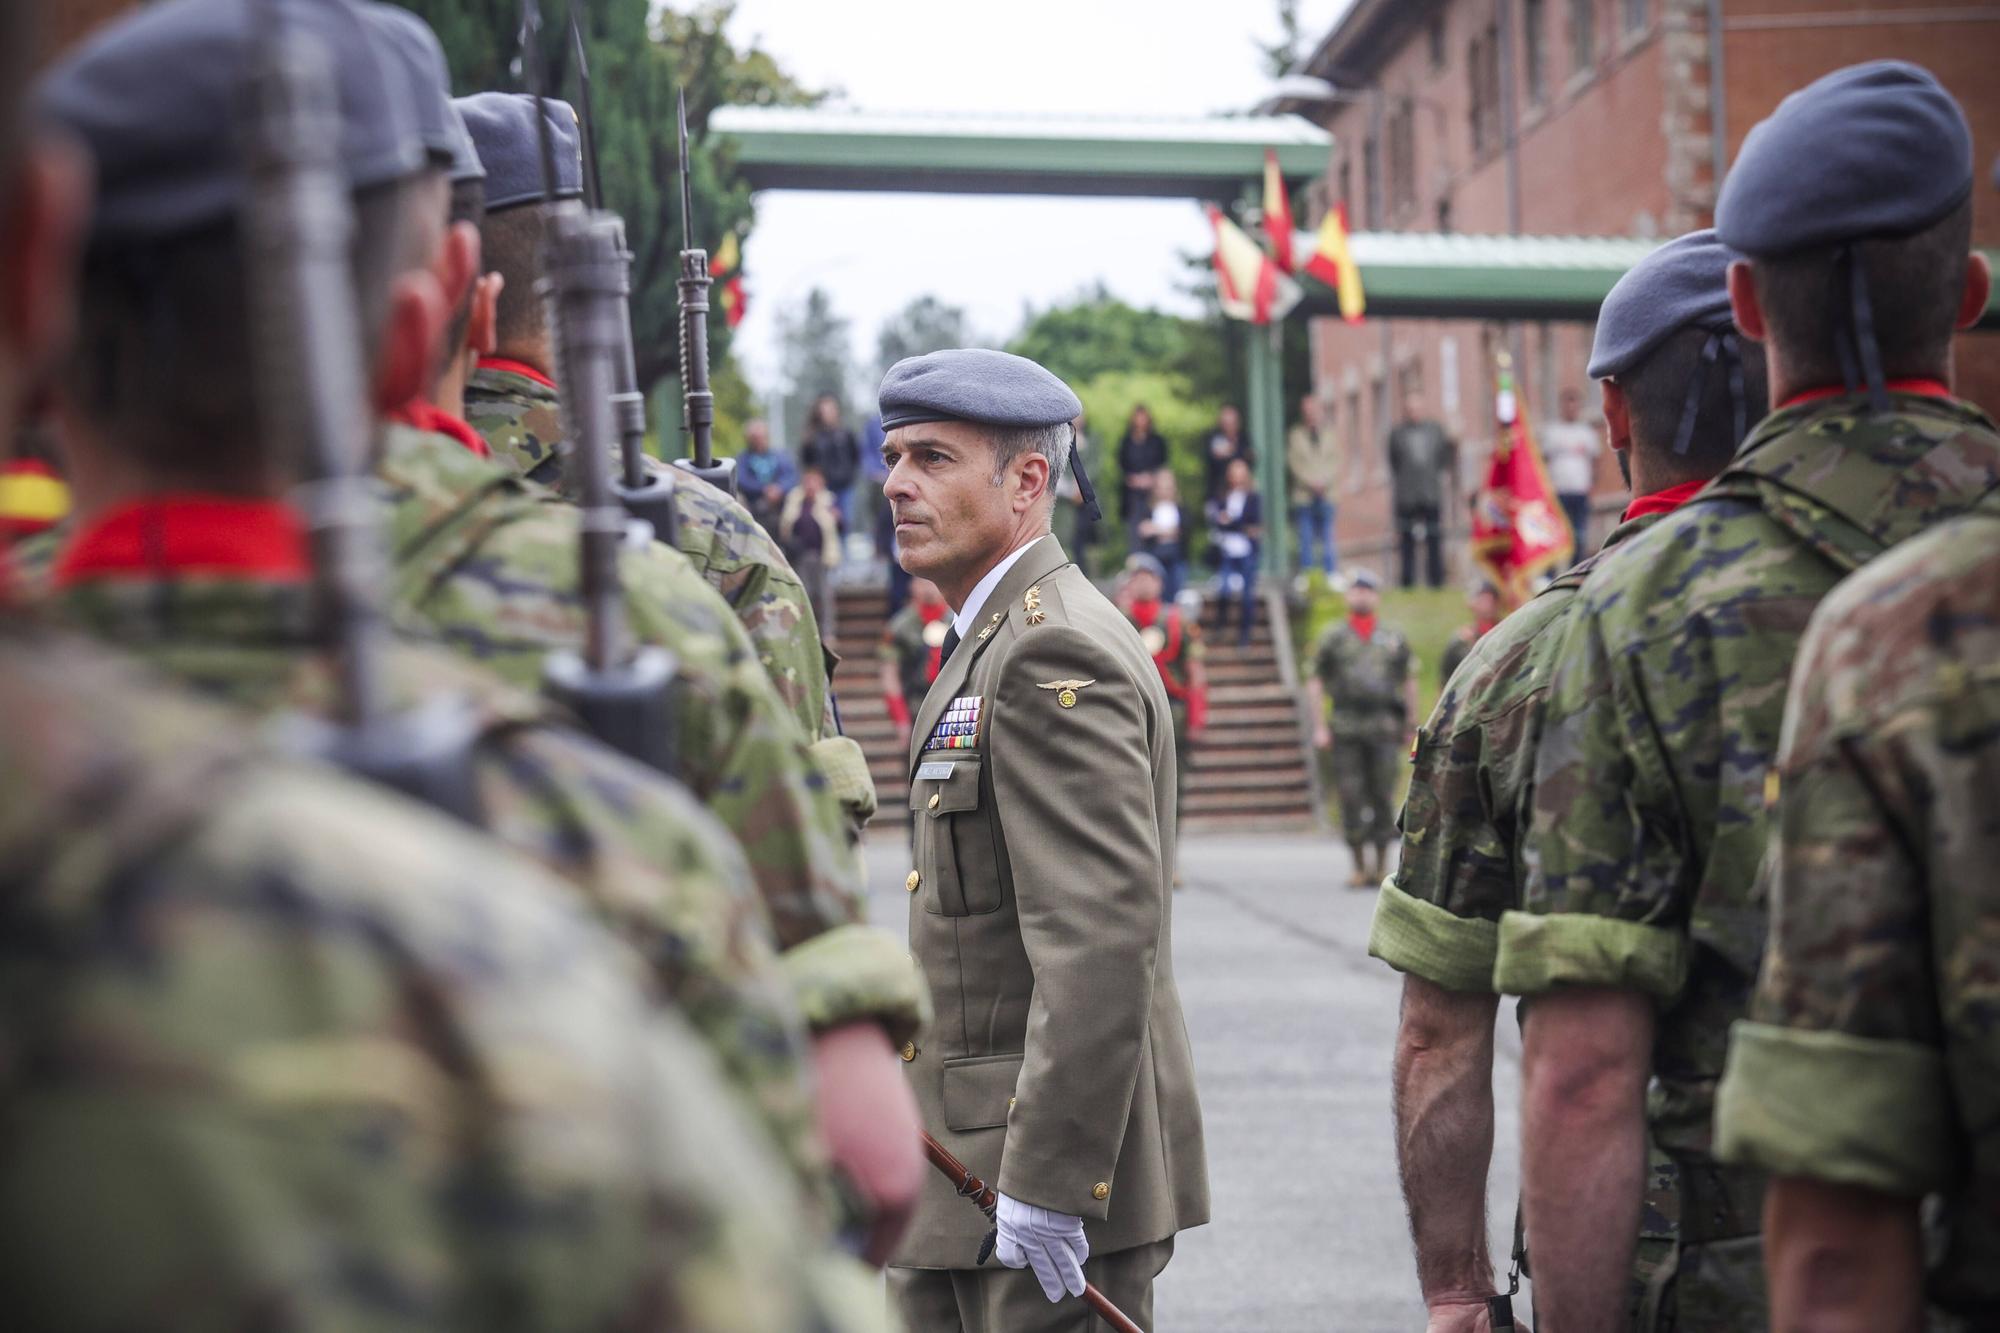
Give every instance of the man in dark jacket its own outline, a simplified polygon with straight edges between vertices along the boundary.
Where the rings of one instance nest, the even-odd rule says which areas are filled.
[[[1431,588],[1444,586],[1441,515],[1449,476],[1451,489],[1456,490],[1457,446],[1440,424],[1426,415],[1424,394],[1414,390],[1405,395],[1402,420],[1388,433],[1387,450],[1392,479],[1395,518],[1400,544],[1400,580],[1403,587],[1415,587],[1418,532],[1421,528],[1426,550],[1426,581]]]
[[[843,530],[851,530],[853,494],[860,467],[860,451],[857,437],[842,421],[839,400],[832,394],[821,394],[815,402],[799,452],[798,464],[801,472],[816,469],[823,475],[827,491],[834,496],[838,506]]]

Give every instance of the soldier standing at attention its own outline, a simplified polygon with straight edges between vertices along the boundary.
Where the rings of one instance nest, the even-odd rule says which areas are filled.
[[[1811,609],[1846,573],[1978,501],[2000,482],[2000,434],[1980,411],[1950,396],[1951,337],[1984,309],[1990,285],[1985,260],[1970,252],[1971,139],[1961,109],[1927,71],[1893,61],[1840,69],[1789,97],[1748,136],[1717,203],[1717,235],[1742,255],[1727,277],[1737,328],[1763,343],[1773,405],[1725,471],[1693,499],[1614,552],[1591,573],[1560,649],[1536,764],[1522,909],[1501,918],[1495,987],[1530,997],[1524,1044],[1524,1194],[1542,1330],[1610,1328],[1623,1305],[1646,1170],[1646,1129],[1680,1171],[1681,1255],[1660,1318],[1681,1328],[1759,1329],[1766,1320],[1760,1233],[1765,1176],[1715,1160],[1712,1110],[1731,1023],[1746,1013],[1764,942],[1764,908],[1753,887],[1767,841],[1785,684]]]
[[[1500,620],[1499,593],[1493,583],[1484,578],[1474,583],[1468,594],[1467,606],[1472,616],[1471,623],[1460,627],[1448,642],[1441,655],[1439,683],[1441,689],[1449,682],[1476,643],[1494,628]]]
[[[1397,872],[1381,891],[1369,951],[1405,974],[1394,1070],[1398,1160],[1432,1333],[1486,1329],[1485,1300],[1495,1289],[1488,1252],[1485,1187],[1492,1143],[1496,928],[1503,913],[1519,906],[1535,752],[1557,650],[1587,575],[1598,561],[1653,524],[1728,464],[1749,423],[1767,400],[1761,359],[1743,360],[1733,338],[1725,271],[1736,256],[1704,229],[1661,246],[1621,278],[1600,309],[1589,373],[1602,382],[1607,434],[1637,496],[1599,554],[1574,566],[1472,645],[1417,738]],[[1640,1331],[1650,1326],[1641,1313],[1675,1260],[1673,1221],[1677,1211],[1670,1171],[1655,1170],[1651,1182],[1623,1325]]]
[[[1378,621],[1379,580],[1372,570],[1355,569],[1346,596],[1349,615],[1324,631],[1313,651],[1313,673],[1308,685],[1308,706],[1315,725],[1315,747],[1331,753],[1342,825],[1353,863],[1348,886],[1360,889],[1376,885],[1386,870],[1387,849],[1395,834],[1396,777],[1408,747],[1417,702],[1414,655],[1402,632]]]
[[[1176,820],[1184,806],[1193,738],[1205,727],[1207,700],[1206,649],[1198,623],[1183,616],[1179,606],[1163,602],[1164,572],[1158,561],[1142,553],[1128,557],[1118,589],[1118,607],[1137,629],[1160,674],[1173,718],[1176,759]]]
[[[940,590],[928,579],[918,578],[911,581],[909,602],[885,625],[880,653],[884,698],[897,730],[899,744],[907,750],[914,709],[919,708],[941,669],[943,644],[951,626],[951,613]]]
[[[1774,856],[1765,863],[1771,934],[1749,1019],[1737,1022],[1717,1103],[1718,1153],[1724,1160],[1768,1172],[1765,1260],[1774,1326],[1972,1330],[2000,1321],[2000,1040],[1994,1020],[1994,979],[2000,976],[2000,749],[1994,729],[2000,698],[2000,507],[1991,496],[1976,509],[1898,547],[1831,592],[1815,614],[1799,653],[1779,756]],[[1921,1207],[1929,1195],[1940,1196],[1939,1230],[1951,1241],[1927,1268]]]
[[[998,1191],[998,1270],[977,1265],[987,1221],[939,1176],[927,1182],[912,1229],[890,1271],[890,1287],[905,1323],[926,1333],[1084,1331],[1096,1322],[1077,1296],[1088,1279],[1142,1324],[1150,1324],[1152,1282],[1170,1258],[1175,1234],[1208,1218],[1206,1170],[1190,1049],[1173,975],[1170,878],[1176,835],[1171,719],[1158,673],[1137,633],[1067,558],[1048,527],[1079,401],[1062,382],[1034,362],[991,350],[950,350],[902,361],[887,373],[880,394],[889,499],[906,568],[937,583],[955,610],[941,671],[917,717],[910,752],[916,865],[909,876],[911,946],[942,1008],[930,1038],[903,1050],[928,1130]]]

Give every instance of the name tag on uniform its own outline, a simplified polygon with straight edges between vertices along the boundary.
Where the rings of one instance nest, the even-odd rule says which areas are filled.
[[[942,780],[950,778],[956,765],[951,762],[929,762],[920,765],[916,774],[917,780]]]

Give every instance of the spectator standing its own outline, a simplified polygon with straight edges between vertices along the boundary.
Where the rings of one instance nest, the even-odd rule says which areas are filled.
[[[825,488],[832,496],[838,508],[843,525],[851,524],[854,488],[860,472],[860,447],[855,433],[843,423],[839,400],[829,392],[816,399],[803,435],[798,460],[802,469],[816,469],[821,472]]]
[[[1317,396],[1309,394],[1300,399],[1300,417],[1287,437],[1287,461],[1295,523],[1299,536],[1299,566],[1301,574],[1316,564],[1330,580],[1337,567],[1334,533],[1336,506],[1333,497],[1343,456],[1335,430],[1325,422],[1323,406]],[[1315,543],[1318,547],[1318,560],[1313,559]]]
[[[772,447],[767,423],[761,419],[751,419],[744,426],[744,448],[737,460],[737,473],[742,501],[765,531],[775,535],[785,497],[799,483],[796,465],[788,452]]]
[[[1155,429],[1150,411],[1143,403],[1133,408],[1118,448],[1117,460],[1122,480],[1120,516],[1130,535],[1150,515],[1156,502],[1156,480],[1168,466],[1168,445]]]
[[[1595,459],[1604,445],[1599,430],[1581,419],[1582,394],[1572,387],[1562,390],[1559,402],[1560,420],[1545,427],[1540,442],[1547,465],[1551,484],[1573,531],[1575,557],[1582,560],[1588,553],[1589,504],[1594,485]]]
[[[1414,390],[1405,394],[1402,419],[1387,436],[1387,454],[1391,472],[1396,526],[1400,544],[1400,580],[1403,587],[1415,587],[1417,580],[1417,545],[1420,535],[1425,545],[1425,575],[1428,586],[1441,587],[1445,584],[1441,520],[1447,488],[1456,490],[1457,446],[1439,423],[1427,416],[1424,394]]]
[[[1208,437],[1204,460],[1206,472],[1206,500],[1218,497],[1227,484],[1228,470],[1233,461],[1241,460],[1254,465],[1255,455],[1253,445],[1243,434],[1240,410],[1234,404],[1225,404],[1220,411],[1216,427]]]
[[[1095,522],[1086,511],[1076,471],[1091,467],[1093,450],[1085,429],[1085,418],[1080,415],[1071,422],[1074,444],[1071,467],[1065,469],[1058,485],[1052,519],[1052,529],[1066,552],[1087,575],[1090,571],[1089,550],[1096,540]]]
[[[1180,503],[1177,480],[1171,471],[1162,468],[1157,471],[1150,503],[1135,526],[1135,542],[1139,552],[1151,556],[1163,569],[1164,596],[1170,601],[1177,597],[1185,577],[1186,559],[1183,513]]]
[[[797,486],[785,497],[776,537],[805,587],[824,642],[831,643],[836,637],[833,599],[829,594],[831,575],[841,561],[841,542],[844,529],[838,505],[822,470],[808,463]]]
[[[1252,483],[1249,461],[1239,456],[1230,462],[1224,476],[1224,491],[1208,502],[1207,515],[1211,536],[1221,555],[1218,625],[1226,626],[1232,597],[1239,603],[1238,646],[1248,644],[1254,616],[1253,594],[1255,589],[1262,527],[1262,498]]]

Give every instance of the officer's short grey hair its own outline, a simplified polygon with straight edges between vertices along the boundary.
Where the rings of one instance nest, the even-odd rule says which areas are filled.
[[[1071,452],[1074,428],[1067,421],[1049,425],[1016,428],[989,427],[994,450],[993,484],[1000,485],[1010,464],[1025,453],[1033,452],[1041,455],[1049,462],[1049,488],[1051,495],[1062,480]]]

